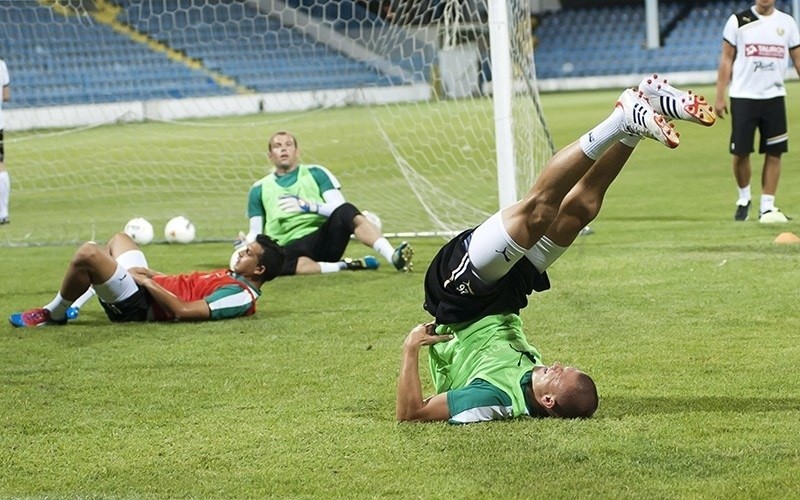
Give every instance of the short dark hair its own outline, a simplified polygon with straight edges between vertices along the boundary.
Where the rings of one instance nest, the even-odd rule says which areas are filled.
[[[272,150],[272,142],[275,137],[279,135],[286,135],[292,138],[293,141],[296,148],[298,147],[298,143],[296,137],[291,133],[287,131],[278,131],[272,134],[269,139],[268,142],[268,151],[271,152]]]
[[[259,259],[258,263],[266,268],[265,272],[262,275],[264,282],[270,281],[279,275],[285,259],[285,250],[269,236],[258,234],[255,241],[262,247],[263,251]]]
[[[587,418],[592,416],[598,407],[599,403],[599,398],[596,386],[592,378],[585,373],[580,372],[577,377],[574,385],[569,392],[558,396],[556,399],[556,404],[553,408],[554,412],[561,418]]]

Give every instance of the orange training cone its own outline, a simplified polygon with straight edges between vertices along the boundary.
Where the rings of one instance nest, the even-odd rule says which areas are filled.
[[[800,237],[793,233],[789,232],[783,232],[776,237],[774,241],[776,243],[789,244],[793,244],[800,243]]]

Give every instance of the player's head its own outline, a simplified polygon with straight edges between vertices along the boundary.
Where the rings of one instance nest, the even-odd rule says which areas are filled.
[[[774,7],[775,1],[776,0],[756,0],[755,5],[759,8],[761,12],[765,12],[767,13]]]
[[[598,407],[599,401],[596,385],[589,375],[573,367],[565,367],[557,362],[549,366],[537,366],[532,371],[532,390],[536,402],[543,411],[542,416],[548,416],[560,418],[582,418],[592,416]]]
[[[299,151],[296,138],[291,133],[284,131],[278,131],[270,137],[268,145],[268,154],[271,162],[280,170],[289,170],[296,166],[299,162]]]
[[[257,235],[255,241],[249,244],[239,252],[239,258],[234,266],[234,271],[239,274],[260,283],[270,281],[276,277],[282,268],[285,256],[283,248],[278,245],[274,240],[265,235]]]

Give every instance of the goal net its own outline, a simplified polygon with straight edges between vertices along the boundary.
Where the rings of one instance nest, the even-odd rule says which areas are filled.
[[[492,19],[486,0],[357,0],[17,0],[0,3],[0,41],[11,78],[12,101],[5,103],[5,163],[12,177],[11,224],[0,228],[0,245],[55,244],[105,239],[134,217],[145,217],[155,226],[157,242],[167,219],[183,214],[195,223],[199,240],[229,240],[248,227],[245,212],[249,186],[272,170],[267,158],[267,138],[276,131],[289,131],[297,136],[303,162],[324,165],[337,176],[349,201],[380,216],[387,234],[436,234],[472,227],[509,200],[499,200],[498,147],[501,143],[500,168],[513,173],[504,182],[517,197],[525,193],[553,150],[536,90],[530,17],[525,0],[506,0],[503,19]],[[491,54],[507,44],[508,62],[500,69]],[[495,25],[504,40],[490,42]],[[504,105],[496,106],[502,86]]]

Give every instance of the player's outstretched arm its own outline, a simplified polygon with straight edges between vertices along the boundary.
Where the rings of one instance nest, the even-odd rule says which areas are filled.
[[[203,300],[199,300],[187,302],[182,300],[175,295],[151,279],[156,273],[146,272],[149,270],[139,271],[129,270],[129,271],[138,285],[146,289],[150,294],[155,302],[159,304],[165,311],[172,313],[177,320],[182,321],[196,321],[209,320],[212,316],[207,302]]]
[[[405,339],[400,372],[397,386],[396,417],[398,421],[447,421],[450,417],[447,401],[447,393],[438,394],[428,399],[423,399],[419,369],[419,351],[423,345],[432,345],[437,343],[451,340],[453,335],[437,335],[433,333],[435,325],[429,324],[420,324],[413,328]]]

